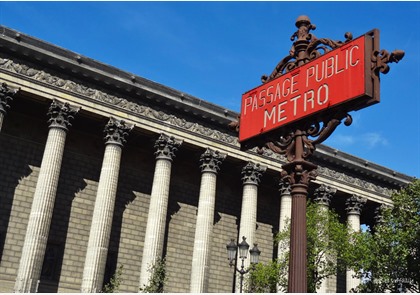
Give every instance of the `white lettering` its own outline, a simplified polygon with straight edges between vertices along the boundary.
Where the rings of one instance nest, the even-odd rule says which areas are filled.
[[[297,92],[298,92],[298,88],[295,89],[296,84],[297,86],[298,81],[295,81],[295,79],[297,80],[298,75],[299,77],[299,73],[296,73],[296,74],[292,76],[291,83],[291,94],[293,94]]]
[[[287,93],[285,92],[285,88],[286,82],[289,82],[290,85],[290,80],[291,79],[287,78],[283,81],[282,89],[283,97],[285,97],[289,95],[290,91],[290,87],[287,87]]]
[[[324,62],[322,62],[322,69],[323,70],[319,71],[319,64],[316,64],[316,81],[319,82],[324,78]],[[320,72],[321,76],[319,78],[319,74]]]
[[[288,101],[284,101],[278,104],[278,122],[279,122],[283,121],[287,119],[287,116],[282,117],[282,115],[285,111],[283,108],[282,110],[282,106],[286,104],[287,102]]]
[[[246,115],[247,111],[247,108],[251,105],[252,101],[252,96],[248,96],[250,97],[246,98],[245,103],[244,111],[244,115]]]
[[[323,84],[318,88],[317,95],[317,101],[318,105],[322,105],[326,103],[328,103],[327,102],[329,98],[329,89],[327,84]],[[321,93],[322,89],[325,89],[324,93],[325,93],[324,99],[325,100],[321,101]]]
[[[267,110],[266,108],[264,111],[264,130],[267,126],[267,118],[269,122],[270,119],[271,121],[272,119],[272,124],[275,124],[275,116],[276,106],[273,106],[273,107],[270,114]]]
[[[309,85],[309,78],[314,76],[315,69],[314,66],[312,66],[308,68],[307,71],[306,86],[307,88]],[[310,70],[312,70],[311,74],[310,75]]]
[[[325,62],[326,66],[325,67],[325,78],[328,78],[335,74],[334,69],[334,57],[329,57]],[[329,65],[329,61],[331,62]]]
[[[294,97],[289,100],[293,101],[294,105],[293,110],[294,108],[294,112],[293,115],[296,116],[297,112],[297,101],[301,96],[302,95],[298,95]]]
[[[306,92],[305,91],[304,98],[304,112],[308,111],[307,110],[307,106],[308,102],[311,103],[311,109],[315,108],[314,107],[314,99],[315,93],[312,89]],[[312,96],[308,97],[310,93],[310,95]]]
[[[353,50],[355,49],[359,49],[359,46],[355,45],[357,46],[355,46],[351,48],[349,54],[350,52],[350,66],[354,67],[355,66],[359,63],[359,59],[358,59],[355,61],[353,61]]]
[[[258,109],[257,100],[257,95],[255,94],[253,98],[252,104],[252,108],[251,111],[253,111],[257,109]]]
[[[265,104],[268,104],[272,102],[273,100],[273,93],[270,92],[271,89],[275,87],[273,86],[271,86],[267,88],[267,96],[268,96],[270,100],[265,102],[267,103]]]
[[[344,67],[340,69],[339,68],[339,58],[338,54],[336,54],[336,58],[335,69],[336,74],[340,73],[340,72],[344,71]]]
[[[259,98],[260,104],[258,104],[258,107],[264,107],[265,103],[265,96],[264,94],[266,90],[264,89],[262,89],[259,94]]]

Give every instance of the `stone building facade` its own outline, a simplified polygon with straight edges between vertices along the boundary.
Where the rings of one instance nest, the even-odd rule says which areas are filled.
[[[136,292],[148,281],[150,265],[161,257],[166,257],[167,282],[165,292],[233,292],[235,288],[234,272],[227,262],[226,243],[245,234],[249,244],[258,243],[262,262],[267,262],[278,254],[272,239],[290,213],[290,190],[278,181],[284,158],[266,149],[262,155],[254,149],[242,151],[237,141],[237,134],[227,126],[238,114],[182,92],[131,74],[2,26],[0,41],[0,198],[0,292],[99,292],[120,264],[124,267],[120,292]],[[321,144],[312,159],[318,166],[318,177],[310,186],[310,197],[335,210],[358,231],[361,224],[373,225],[375,209],[382,204],[389,204],[391,192],[411,181],[410,177]],[[344,292],[353,285],[351,274],[344,274],[326,282],[321,292]]]

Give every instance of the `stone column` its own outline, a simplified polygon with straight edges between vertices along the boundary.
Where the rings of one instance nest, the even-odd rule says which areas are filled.
[[[49,132],[43,156],[33,200],[26,233],[21,257],[15,287],[15,292],[36,292],[40,278],[50,227],[53,212],[65,143],[66,138],[67,128],[71,126],[70,121],[79,109],[64,103],[54,100],[51,104],[48,113]]]
[[[280,211],[279,230],[280,232],[286,229],[288,222],[290,225],[292,204],[291,189],[290,183],[286,181],[280,181],[279,185],[280,197],[281,198],[280,205]],[[278,243],[278,252],[277,256],[279,260],[283,260],[285,256],[289,256],[289,250],[290,246],[289,243],[285,244],[286,243]],[[287,293],[287,286],[285,290],[278,285],[277,288],[277,293]],[[286,274],[285,280],[287,281],[288,278]]]
[[[103,283],[106,262],[113,218],[114,209],[117,190],[121,156],[123,144],[126,142],[126,138],[133,125],[126,124],[124,121],[117,120],[111,117],[104,129],[105,137],[105,151],[99,181],[91,225],[88,244],[83,273],[81,289],[81,293],[96,293],[101,292]]]
[[[252,162],[248,162],[241,172],[243,185],[243,192],[241,212],[239,232],[239,244],[242,240],[242,236],[246,238],[251,250],[255,242],[255,234],[257,222],[257,205],[258,187],[262,174],[266,171],[266,167],[256,164]],[[250,257],[248,253],[248,259],[244,260],[244,266],[246,270],[250,265]],[[241,269],[242,261],[237,258],[236,264],[238,269]],[[237,282],[235,291],[240,293],[239,279]]]
[[[314,195],[314,201],[319,204],[319,209],[321,210],[320,214],[328,214],[328,212],[333,195],[336,193],[336,189],[323,184],[315,190]],[[325,243],[328,242],[328,231],[327,233],[328,220],[325,220],[325,222],[319,225],[320,238],[326,239]],[[321,283],[317,290],[317,293],[328,293],[329,278],[325,278]],[[319,260],[321,265],[320,271],[322,271],[322,264],[327,262],[327,257],[323,256],[318,258],[318,262]]]
[[[171,170],[171,165],[179,146],[182,144],[182,141],[166,135],[161,134],[155,144],[156,152],[155,151],[156,160],[156,164],[150,200],[149,210],[145,236],[140,276],[139,287],[142,288],[147,285],[151,274],[149,270],[161,257],[163,248],[169,193]]]
[[[8,86],[4,81],[1,85],[0,90],[0,130],[1,132],[4,117],[7,113],[7,109],[10,108],[9,102],[13,100],[13,96],[20,90]]]
[[[353,195],[347,199],[345,204],[347,213],[347,220],[350,232],[360,232],[360,215],[364,205],[367,200],[359,196]],[[356,288],[360,283],[360,281],[358,278],[354,278],[355,272],[352,270],[346,270],[346,292],[349,293],[352,288]]]
[[[192,263],[190,286],[190,293],[208,293],[208,277],[211,243],[214,215],[216,191],[216,182],[217,174],[226,155],[210,149],[208,149],[200,156],[200,166],[202,174],[201,181],[195,234]]]
[[[386,204],[377,204],[377,206],[374,211],[374,222],[373,229],[375,232],[375,228],[379,225],[383,223],[383,214],[384,210],[386,210],[390,208],[390,206]]]

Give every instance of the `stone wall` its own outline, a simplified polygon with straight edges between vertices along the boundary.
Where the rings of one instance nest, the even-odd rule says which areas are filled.
[[[104,148],[99,122],[93,122],[85,118],[76,118],[68,134],[50,230],[42,277],[38,288],[38,292],[79,292],[90,227]],[[14,111],[10,113],[0,136],[0,169],[1,238],[0,292],[12,292],[20,257],[47,132],[43,107],[24,115]],[[121,292],[137,292],[142,252],[154,167],[153,142],[156,137],[134,133],[129,137],[123,153],[108,256],[106,280],[119,265],[123,266],[123,282],[120,288]],[[166,289],[171,292],[189,292],[191,264],[200,181],[199,158],[203,150],[186,146],[179,149],[173,163],[164,253],[166,257],[168,278]],[[212,258],[209,279],[209,292],[231,292],[233,284],[233,269],[229,268],[225,246],[232,238],[236,238],[239,224],[242,184],[240,178],[242,165],[228,158],[222,165],[217,180],[216,205],[211,253]],[[273,234],[278,223],[279,205],[277,186],[272,175],[265,175],[258,204],[258,216],[257,240],[262,251],[261,259],[266,262],[273,257]],[[85,124],[90,124],[97,134],[86,131]]]

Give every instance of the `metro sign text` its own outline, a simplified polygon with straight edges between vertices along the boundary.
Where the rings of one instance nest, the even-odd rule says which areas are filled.
[[[247,92],[242,97],[242,101],[240,121],[239,141],[241,142],[250,138],[287,125],[291,123],[315,114],[319,115],[332,108],[360,97],[370,98],[367,88],[366,76],[365,45],[366,39],[364,35],[298,68]]]

